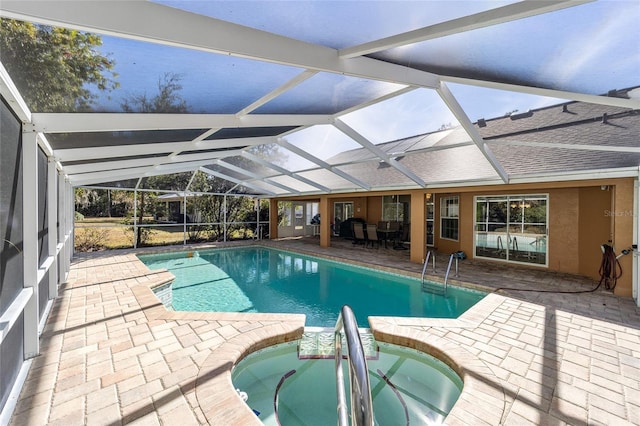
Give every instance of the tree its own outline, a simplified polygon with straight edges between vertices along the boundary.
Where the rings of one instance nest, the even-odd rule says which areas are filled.
[[[185,113],[190,110],[186,102],[179,93],[182,88],[180,82],[182,75],[171,73],[166,73],[158,79],[158,93],[150,98],[146,93],[133,95],[123,101],[121,105],[125,112],[150,113]],[[176,175],[150,177],[145,184],[148,187],[158,188],[164,186],[168,187],[161,189],[184,190],[191,174],[187,173],[182,173],[187,182],[182,182],[183,178],[176,182],[175,179]],[[153,200],[153,196],[150,192],[149,196],[152,200],[146,200],[145,192],[140,192],[138,203],[138,209],[139,223],[142,223],[145,210],[145,202]],[[138,228],[137,241],[137,245],[141,245],[143,237],[143,232]]]
[[[69,29],[40,25],[9,19],[1,18],[0,23],[0,53],[2,62],[30,109],[39,112],[73,112],[90,110],[97,95],[94,90],[109,92],[119,86],[115,79],[117,75],[113,70],[115,62],[97,49],[103,44],[100,36]]]
[[[186,102],[179,93],[182,88],[180,82],[183,76],[173,73],[166,73],[158,79],[158,93],[152,97],[148,97],[146,93],[131,96],[130,98],[124,100],[121,105],[125,112],[152,113],[187,113],[189,108]]]

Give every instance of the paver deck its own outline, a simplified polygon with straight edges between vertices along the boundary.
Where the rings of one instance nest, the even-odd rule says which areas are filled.
[[[73,261],[67,282],[62,287],[42,335],[40,355],[34,359],[10,424],[15,425],[117,425],[130,423],[144,425],[240,425],[261,424],[233,389],[229,373],[235,361],[258,348],[300,337],[305,322],[302,315],[167,312],[149,288],[172,280],[168,272],[149,271],[130,250],[78,255]],[[640,424],[640,311],[631,299],[617,297],[601,289],[591,291],[597,283],[582,277],[551,273],[535,268],[525,268],[464,260],[457,281],[490,289],[511,288],[492,293],[457,320],[372,317],[371,327],[377,340],[411,346],[438,356],[456,369],[465,382],[463,393],[446,420],[447,424],[525,425],[530,424],[613,425]],[[291,239],[267,244],[370,265],[418,276],[422,265],[409,263],[407,251],[356,247],[336,240],[328,250],[318,247],[317,239]],[[443,275],[446,259],[439,256],[438,275]]]

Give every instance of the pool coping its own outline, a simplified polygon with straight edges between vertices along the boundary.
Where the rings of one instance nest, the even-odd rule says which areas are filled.
[[[226,424],[261,425],[262,423],[237,393],[232,383],[231,374],[234,366],[247,355],[265,347],[300,339],[304,331],[305,315],[299,314],[233,313],[211,312],[182,312],[168,310],[153,292],[153,288],[166,284],[175,278],[168,270],[149,270],[150,280],[130,287],[148,321],[161,320],[181,320],[242,321],[247,323],[242,333],[225,341],[206,358],[198,373],[195,386],[196,398],[209,424]],[[429,332],[429,328],[474,328],[504,301],[504,297],[494,293],[490,293],[456,319],[393,317],[369,317],[370,329],[377,341],[408,347],[434,356],[449,365],[461,378],[464,384],[462,392],[445,420],[445,424],[455,425],[478,424],[501,424],[506,405],[505,393],[500,381],[488,365],[456,342]],[[373,269],[415,277],[413,273],[388,267],[380,268]],[[127,254],[132,262],[138,262],[148,269],[137,255],[151,252]],[[163,253],[185,250],[176,248],[157,251]],[[360,264],[346,259],[333,258],[348,264]],[[301,252],[315,256],[332,259],[332,257]],[[213,249],[217,247],[206,247],[195,250]],[[470,288],[483,288],[476,285],[469,285]],[[360,266],[371,267],[364,263]]]

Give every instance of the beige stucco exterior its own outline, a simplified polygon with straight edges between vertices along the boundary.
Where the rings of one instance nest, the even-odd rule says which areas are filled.
[[[533,268],[546,268],[550,270],[587,276],[599,281],[602,257],[601,244],[612,244],[618,254],[624,249],[630,248],[633,242],[633,222],[634,178],[620,178],[559,182],[553,182],[450,188],[441,188],[387,192],[371,192],[364,196],[360,194],[329,194],[313,200],[320,203],[321,217],[332,217],[334,202],[354,202],[354,216],[364,219],[367,223],[376,223],[382,219],[382,196],[396,194],[410,201],[410,257],[413,262],[422,263],[426,254],[426,218],[425,197],[427,193],[433,194],[435,205],[435,233],[434,248],[443,254],[461,250],[474,259],[474,196],[548,194],[548,242],[547,265],[513,263],[514,267]],[[447,196],[459,196],[459,237],[457,241],[440,238],[440,199]],[[619,261],[623,271],[615,289],[615,295],[632,296],[632,256],[622,256]],[[330,246],[332,235],[329,221],[323,221],[320,232],[319,244],[324,247]],[[277,237],[277,219],[272,215],[271,237]],[[272,200],[272,211],[277,211],[277,200]],[[497,259],[485,259],[489,262],[505,262]]]

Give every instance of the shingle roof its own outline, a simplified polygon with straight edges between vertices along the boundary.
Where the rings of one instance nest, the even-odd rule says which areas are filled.
[[[486,127],[475,126],[499,162],[510,176],[520,177],[533,174],[574,171],[586,171],[640,166],[640,110],[636,110],[581,102],[570,102],[528,111],[521,119],[505,116],[485,120]],[[412,170],[426,182],[441,184],[497,178],[495,170],[462,128],[458,128],[416,136],[377,145],[383,151],[393,151],[393,147],[404,146],[409,149],[397,161]],[[356,165],[346,166],[345,170],[376,185],[383,186],[389,179],[389,173],[398,173],[391,167],[381,168],[379,162],[370,161]],[[328,162],[362,157],[366,151],[365,147],[343,153]],[[453,144],[465,145],[456,148],[440,149]],[[425,140],[432,140],[431,144],[419,146]],[[412,182],[405,178],[405,184],[411,186]],[[430,147],[432,151],[419,151]]]

